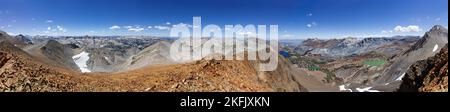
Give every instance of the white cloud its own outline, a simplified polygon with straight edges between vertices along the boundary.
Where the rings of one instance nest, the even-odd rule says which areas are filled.
[[[53,20],[47,20],[46,23],[53,23]]]
[[[57,26],[58,31],[64,32],[68,31],[66,29],[60,26]]]
[[[133,28],[133,26],[122,26],[127,29]]]
[[[281,36],[284,38],[290,38],[294,37],[294,35],[286,34]]]
[[[182,26],[191,28],[192,26],[193,25],[183,23],[179,23],[179,24],[172,25],[172,27],[178,26]]]
[[[170,25],[171,23],[170,22],[166,22],[166,25]]]
[[[419,32],[423,30],[419,28],[421,27],[414,25],[410,25],[408,26],[404,26],[406,27],[400,26],[396,26],[394,29],[395,32],[405,33],[414,32]]]
[[[137,28],[131,28],[127,30],[129,31],[140,32],[144,30],[144,28],[143,28],[135,27]]]
[[[440,18],[436,18],[435,21],[440,21],[442,19]]]
[[[112,30],[119,29],[122,27],[115,25],[112,26],[108,29]]]
[[[308,13],[307,16],[312,16],[313,14],[312,13]]]
[[[154,28],[161,30],[168,30],[171,29],[167,26],[154,26]]]
[[[47,28],[45,31],[42,32],[49,34],[47,33],[63,33],[68,32],[66,31],[68,30],[63,27],[58,25],[55,27],[50,27],[52,26],[48,27]]]
[[[138,32],[144,31],[146,29],[139,26],[141,25],[137,25],[133,26],[122,26],[129,31]]]
[[[149,29],[150,29],[153,27],[151,26],[146,27]]]
[[[309,28],[310,28],[318,25],[317,24],[316,22],[312,22],[305,25]]]

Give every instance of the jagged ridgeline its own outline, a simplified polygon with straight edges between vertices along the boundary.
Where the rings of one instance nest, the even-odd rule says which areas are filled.
[[[439,91],[448,91],[447,57],[448,30],[441,26],[435,26],[421,37],[415,36],[380,37],[362,38],[322,39],[311,39],[285,43],[280,41],[280,52],[277,70],[266,72],[257,71],[260,60],[197,60],[181,63],[173,60],[170,56],[170,46],[174,39],[170,38],[151,37],[93,36],[72,36],[54,37],[21,35],[11,36],[2,31],[0,33],[0,91],[152,91],[275,91],[280,92],[284,91],[295,92],[315,91],[350,92],[410,91],[420,92]]]
[[[259,62],[246,60],[202,60],[185,63],[173,63],[168,56],[171,39],[151,38],[116,38],[68,37],[47,39],[43,37],[40,38],[30,38],[32,43],[21,48],[15,46],[8,41],[2,41],[0,53],[1,58],[1,67],[0,72],[2,83],[0,87],[0,91],[231,91],[290,91],[294,92],[307,91],[301,84],[292,69],[294,69],[291,63],[282,57],[280,59],[277,70],[269,72],[260,72],[257,70]],[[13,38],[4,33],[2,33],[2,38]]]
[[[440,25],[436,25],[426,32],[422,37],[416,36],[375,37],[363,38],[357,38],[351,37],[339,39],[306,39],[295,45],[291,43],[282,44],[284,52],[289,52],[289,60],[300,68],[324,74],[326,74],[325,80],[327,84],[335,87],[339,87],[340,91],[364,92],[397,91],[400,85],[403,81],[405,75],[412,74],[407,72],[413,64],[427,59],[434,56],[443,49],[448,42],[448,30]],[[422,74],[426,74],[430,69],[424,69]],[[437,67],[446,70],[446,67]],[[319,76],[317,75],[309,75],[312,76]],[[412,76],[410,80],[414,79]],[[419,75],[420,73],[415,73]],[[448,80],[444,78],[443,80]]]

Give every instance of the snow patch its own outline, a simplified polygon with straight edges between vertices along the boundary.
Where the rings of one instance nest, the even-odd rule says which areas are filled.
[[[403,77],[404,77],[406,73],[404,73],[395,80],[397,81],[401,81]]]
[[[83,52],[72,57],[75,62],[80,69],[82,73],[91,72],[88,68],[87,63],[87,62],[89,59],[89,53],[83,51]]]
[[[374,87],[366,87],[364,88],[354,88],[358,91],[355,92],[381,92],[383,91],[375,90],[370,90]],[[352,89],[346,89],[346,86],[348,86],[348,84],[346,85],[340,85],[339,88],[340,91],[348,91],[353,92]]]
[[[437,51],[438,47],[437,43],[434,47],[432,52],[433,52]]]
[[[350,89],[346,89],[345,86],[347,85],[340,85],[339,87],[340,91],[347,91],[354,92]]]
[[[382,91],[376,90],[369,90],[373,87],[367,87],[365,88],[357,88],[355,89],[359,92],[380,92]]]

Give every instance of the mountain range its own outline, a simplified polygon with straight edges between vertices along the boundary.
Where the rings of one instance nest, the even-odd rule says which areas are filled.
[[[277,70],[265,72],[257,71],[261,60],[210,60],[204,59],[186,62],[178,62],[169,57],[170,46],[175,39],[151,37],[144,38],[83,36],[77,37],[70,36],[54,38],[37,37],[20,35],[11,36],[0,30],[0,91],[8,92],[13,91],[80,91],[180,91],[184,92],[197,91],[242,91],[311,92],[368,92],[413,91],[417,92],[438,91],[448,91],[447,64],[448,29],[438,25],[431,28],[423,37],[413,36],[381,37],[361,38],[325,39],[308,39],[301,41],[280,41],[279,47],[280,51]],[[238,52],[247,56],[247,52]]]

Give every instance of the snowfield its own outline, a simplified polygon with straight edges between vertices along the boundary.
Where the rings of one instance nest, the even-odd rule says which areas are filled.
[[[345,89],[346,85],[340,85],[339,88],[340,91],[347,91],[354,92],[350,89],[346,89],[346,87]]]
[[[72,57],[75,62],[80,69],[82,73],[83,73],[92,72],[88,69],[87,62],[89,59],[89,53],[83,51],[83,52]]]
[[[401,81],[403,77],[404,77],[406,73],[404,73],[395,80],[397,81]]]
[[[434,47],[432,52],[433,52],[437,51],[438,47],[437,43]]]
[[[364,88],[354,88],[357,90],[355,92],[382,92],[383,91],[375,90],[370,90],[374,87],[366,87]],[[339,88],[340,91],[347,91],[354,92],[353,90],[352,89],[348,89],[345,87],[349,85],[340,85]]]
[[[367,87],[365,88],[357,88],[355,89],[359,92],[380,92],[382,91],[375,90],[371,90],[372,87]]]

